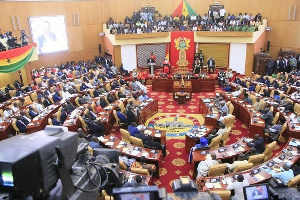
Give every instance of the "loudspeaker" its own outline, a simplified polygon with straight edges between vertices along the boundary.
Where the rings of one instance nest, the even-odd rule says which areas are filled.
[[[270,48],[270,41],[268,41],[267,44],[267,52],[269,52]]]
[[[99,44],[99,52],[101,55],[101,44]]]

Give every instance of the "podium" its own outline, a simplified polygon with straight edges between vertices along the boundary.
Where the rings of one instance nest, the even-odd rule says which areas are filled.
[[[192,86],[191,81],[185,81],[185,84],[183,88],[181,85],[181,81],[174,81],[173,86],[173,99],[174,101],[178,100],[178,97],[177,92],[183,92],[187,94],[185,95],[184,95],[186,99],[186,101],[190,101],[192,96]]]
[[[155,63],[148,63],[149,68],[151,76],[152,75],[154,75],[155,65]]]

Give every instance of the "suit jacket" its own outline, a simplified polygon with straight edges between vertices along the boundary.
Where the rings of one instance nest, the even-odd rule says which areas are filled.
[[[273,114],[270,110],[268,113],[262,115],[261,118],[264,119],[266,124],[271,125],[272,125],[273,118]]]
[[[98,97],[100,94],[101,93],[97,91],[99,90],[94,90],[93,95],[95,96],[93,97]]]
[[[126,113],[128,125],[129,124],[133,123],[131,122],[136,122],[137,120],[136,119],[136,115],[130,110],[129,109]]]
[[[93,112],[94,111],[89,111],[88,114],[92,120],[95,120],[97,116],[98,115]]]
[[[67,113],[70,114],[74,109],[75,111],[75,108],[71,103],[66,105],[67,109]]]
[[[285,111],[295,112],[294,111],[294,105],[292,104],[288,104],[290,105],[283,106],[285,107]]]
[[[27,125],[31,122],[29,121],[24,117],[22,116],[19,117],[21,117],[21,121],[26,125]]]
[[[28,114],[29,114],[31,118],[33,118],[39,115],[37,114],[39,113],[37,113],[33,111],[29,110]]]
[[[256,153],[260,154],[264,152],[265,151],[265,147],[264,140],[261,136],[258,140],[253,140],[253,142],[249,143],[246,144],[250,147],[255,147],[256,149]]]
[[[146,142],[145,140],[145,145],[149,148],[158,149],[162,149],[162,147],[160,143],[158,142],[152,141],[154,140],[147,140]]]
[[[98,124],[92,123],[90,127],[90,131],[91,135],[95,135],[95,136],[99,137],[104,135],[105,129],[103,125],[102,124]]]
[[[45,99],[44,98],[43,104],[45,108],[51,105],[51,102],[49,100]]]
[[[103,109],[104,108],[107,106],[107,102],[104,100],[100,100],[100,105]]]
[[[52,124],[57,126],[61,126],[62,124],[55,118],[52,119]]]
[[[62,123],[66,120],[67,116],[67,112],[63,109],[61,111],[60,122]]]
[[[56,94],[55,93],[52,97],[52,98],[55,103],[61,100],[61,97]]]
[[[207,63],[208,66],[210,66],[210,61],[212,62],[212,66],[215,66],[215,61],[214,60],[208,60]]]
[[[118,118],[119,118],[121,123],[123,123],[127,124],[127,119],[125,115],[119,111],[117,113]]]
[[[136,134],[140,134],[140,132],[138,128],[134,126],[129,125],[128,128],[128,130],[131,136],[135,136]]]
[[[17,126],[21,134],[22,133],[26,133],[27,132],[27,128],[25,123],[21,120],[17,120],[16,122],[16,126]]]

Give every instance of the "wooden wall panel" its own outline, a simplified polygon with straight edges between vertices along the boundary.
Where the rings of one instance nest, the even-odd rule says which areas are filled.
[[[253,70],[254,58],[254,44],[247,44],[246,57],[245,76],[247,77],[251,76],[252,70]]]

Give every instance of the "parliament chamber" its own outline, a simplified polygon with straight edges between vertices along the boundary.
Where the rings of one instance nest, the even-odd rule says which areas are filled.
[[[300,0],[243,0],[167,0],[163,1],[155,0],[56,0],[11,0],[1,2],[0,31],[0,199],[30,198],[35,199],[169,199],[285,199],[300,198],[299,186],[300,182],[300,45],[299,35],[300,27]]]

